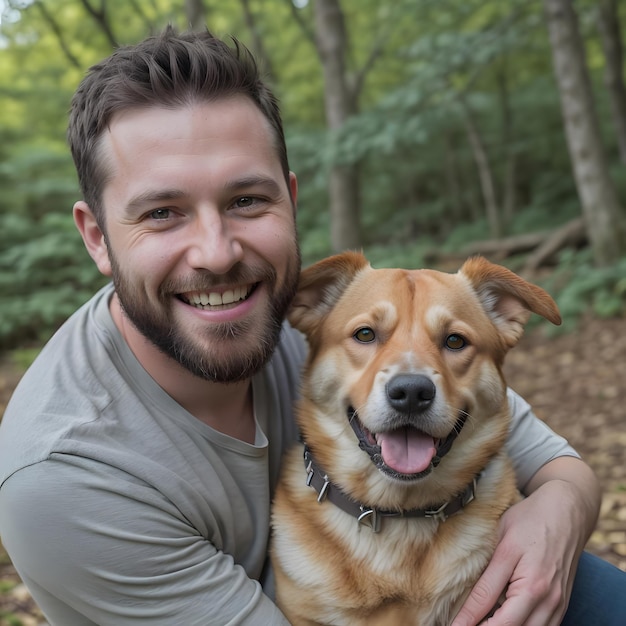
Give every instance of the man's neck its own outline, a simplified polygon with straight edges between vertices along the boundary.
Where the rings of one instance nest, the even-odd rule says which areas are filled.
[[[249,443],[255,443],[255,425],[252,398],[252,388],[250,379],[235,383],[225,384],[208,381],[194,375],[170,357],[163,353],[139,332],[122,311],[118,298],[114,293],[111,300],[110,309],[113,320],[124,339],[139,362],[161,388],[185,409],[197,418],[222,433]]]

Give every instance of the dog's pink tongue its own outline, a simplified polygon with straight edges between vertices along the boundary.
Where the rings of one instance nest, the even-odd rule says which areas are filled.
[[[434,439],[424,433],[413,428],[403,428],[396,430],[377,434],[377,441],[381,448],[381,454],[386,465],[402,474],[412,474],[422,472],[428,468],[436,452]]]

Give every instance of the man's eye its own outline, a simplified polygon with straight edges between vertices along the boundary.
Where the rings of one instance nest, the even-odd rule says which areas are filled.
[[[164,208],[153,210],[149,215],[150,218],[156,220],[165,220],[171,217],[171,213],[170,209]]]
[[[263,206],[265,206],[265,202],[263,198],[254,196],[243,196],[236,199],[233,204],[234,208],[239,209],[262,209]]]
[[[239,208],[245,208],[250,207],[254,205],[256,201],[256,198],[249,196],[245,196],[240,198],[239,198],[235,201],[235,205]]]

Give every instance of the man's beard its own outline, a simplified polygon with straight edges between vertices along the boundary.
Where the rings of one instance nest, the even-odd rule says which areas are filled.
[[[250,378],[268,362],[278,343],[283,321],[297,288],[301,263],[299,250],[296,242],[283,284],[277,292],[277,272],[269,265],[252,269],[240,264],[236,266],[227,274],[216,278],[210,273],[197,273],[183,284],[167,282],[160,286],[158,297],[160,306],[156,307],[141,288],[134,285],[121,269],[109,245],[109,254],[115,290],[124,313],[137,330],[162,352],[173,359],[193,374],[206,380],[221,383],[233,383]],[[172,299],[179,293],[198,291],[210,291],[218,284],[239,284],[262,283],[269,295],[268,305],[264,311],[252,315],[243,320],[232,322],[205,324],[204,335],[194,342],[190,328],[185,332],[175,321],[172,311]]]

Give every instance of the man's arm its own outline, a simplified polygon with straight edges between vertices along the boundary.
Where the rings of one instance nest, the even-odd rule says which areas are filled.
[[[190,624],[288,624],[279,609],[263,592],[259,583],[249,578],[243,568],[199,533],[175,505],[150,485],[121,471],[91,460],[59,455],[57,460],[49,460],[22,469],[7,480],[0,490],[0,527],[3,542],[17,569],[50,622],[66,626],[92,624],[115,626]]]
[[[453,626],[475,626],[495,606],[501,593],[506,589],[506,601],[486,623],[495,625],[556,626],[560,623],[567,607],[579,557],[597,521],[601,496],[598,482],[592,470],[579,458],[563,455],[548,462],[535,473],[524,490],[527,497],[507,511],[501,520],[498,545],[491,561],[454,621]]]

